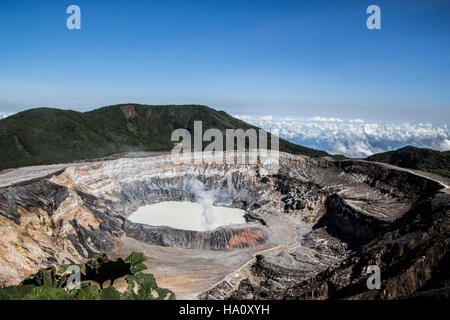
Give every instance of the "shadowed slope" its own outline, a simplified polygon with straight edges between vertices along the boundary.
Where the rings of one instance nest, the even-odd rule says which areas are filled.
[[[409,146],[400,149],[373,155],[367,158],[366,160],[386,163],[406,168],[420,170],[442,175],[443,176],[450,178],[450,151],[442,152],[424,148],[420,148]]]

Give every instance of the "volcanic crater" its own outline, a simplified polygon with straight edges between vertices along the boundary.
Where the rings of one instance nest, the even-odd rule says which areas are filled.
[[[313,158],[280,153],[279,170],[269,175],[262,164],[174,164],[169,155],[142,155],[116,159],[13,169],[0,172],[0,235],[4,241],[0,244],[0,285],[13,285],[40,268],[66,263],[79,263],[103,252],[112,257],[124,257],[132,251],[142,251],[147,257],[146,264],[160,286],[172,289],[178,298],[194,299],[255,298],[295,298],[312,299],[365,297],[397,298],[407,295],[416,295],[443,287],[448,293],[447,276],[437,273],[448,262],[449,188],[442,182],[411,171],[387,165],[359,160],[336,161],[330,158]],[[242,209],[245,213],[245,223],[224,225],[210,230],[198,231],[132,222],[128,217],[141,207],[166,201],[184,201]],[[376,263],[390,276],[384,279],[384,288],[395,287],[393,291],[369,291],[365,286],[365,267]],[[398,266],[405,263],[402,258],[412,262],[412,267],[407,270]],[[405,285],[400,278],[407,274],[415,280]],[[415,263],[426,251],[429,262]]]

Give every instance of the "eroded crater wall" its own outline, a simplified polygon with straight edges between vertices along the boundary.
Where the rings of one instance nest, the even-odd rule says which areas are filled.
[[[122,159],[79,164],[33,180],[0,188],[0,236],[5,240],[0,246],[0,281],[4,284],[13,284],[40,268],[60,263],[79,262],[96,254],[113,252],[117,242],[125,236],[131,237],[147,245],[152,245],[210,250],[229,250],[260,246],[285,251],[283,258],[260,256],[254,269],[263,277],[281,277],[285,269],[287,277],[312,277],[322,270],[344,259],[346,252],[344,236],[333,234],[333,228],[357,242],[356,250],[366,243],[377,239],[388,231],[420,202],[434,196],[444,186],[438,182],[389,166],[353,160],[338,162],[328,159],[313,159],[306,157],[280,154],[280,171],[271,175],[262,175],[259,165],[174,165],[167,156]],[[233,226],[206,232],[198,232],[134,224],[125,218],[140,206],[164,200],[197,200],[198,194],[185,183],[186,179],[199,180],[206,191],[218,190],[217,201],[246,210],[250,221],[247,226]],[[317,227],[309,233],[313,244],[305,248],[303,228],[310,228],[313,224]],[[254,286],[251,268],[246,271],[246,286]],[[327,252],[329,244],[335,242],[339,251]],[[317,263],[321,268],[306,268],[308,263]],[[323,258],[318,259],[317,252],[323,252]],[[221,297],[230,296],[231,288]],[[17,172],[30,172],[31,168]]]

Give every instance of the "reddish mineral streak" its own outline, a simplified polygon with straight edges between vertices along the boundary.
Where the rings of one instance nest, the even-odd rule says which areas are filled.
[[[227,248],[232,248],[241,247],[245,245],[258,245],[260,240],[263,236],[260,232],[252,230],[247,229],[237,235],[237,234],[233,235],[229,241],[226,247]]]
[[[121,106],[121,108],[126,118],[127,119],[128,119],[136,115],[136,113],[134,105],[123,105],[125,106]]]

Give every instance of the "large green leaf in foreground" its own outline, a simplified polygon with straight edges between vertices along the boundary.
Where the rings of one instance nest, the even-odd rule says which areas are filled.
[[[141,273],[146,267],[143,262],[147,258],[141,253],[133,252],[124,260],[120,258],[114,261],[108,259],[105,255],[95,257],[84,264],[76,265],[62,265],[40,270],[22,281],[19,285],[0,288],[0,300],[152,300],[175,299],[174,293],[167,289],[159,288],[153,275]],[[120,292],[114,286],[114,281],[123,277],[128,285]],[[75,278],[74,270],[79,270],[79,287],[69,287]]]

